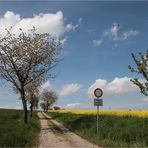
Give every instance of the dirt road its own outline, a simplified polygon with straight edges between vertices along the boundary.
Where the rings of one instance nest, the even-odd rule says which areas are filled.
[[[39,139],[40,141],[39,147],[42,148],[46,147],[53,148],[99,148],[95,145],[94,145],[86,140],[75,134],[71,132],[61,124],[58,122],[54,120],[53,120],[45,114],[44,114],[40,112],[39,111],[38,115],[40,119],[41,125],[41,130]]]

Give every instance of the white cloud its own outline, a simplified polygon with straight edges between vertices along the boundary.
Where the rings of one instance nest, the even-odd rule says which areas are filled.
[[[143,98],[142,101],[147,102],[148,102],[148,98]]]
[[[82,18],[79,18],[78,23],[81,24],[83,20]]]
[[[77,24],[73,25],[75,24],[70,23],[66,25],[65,30],[66,31],[74,30],[80,26],[82,22],[83,19],[81,18],[79,18]]]
[[[22,107],[20,106],[16,106],[6,105],[2,105],[4,106],[0,106],[0,108],[7,109],[22,109]]]
[[[102,44],[103,40],[102,39],[100,40],[93,40],[93,43],[95,47],[100,46]]]
[[[66,31],[75,30],[78,26],[78,24],[74,25],[71,23],[69,24],[67,24],[66,27]]]
[[[60,92],[59,95],[62,96],[68,96],[78,91],[82,86],[82,85],[76,83],[74,84],[73,82],[72,84],[68,84],[64,86],[63,87]]]
[[[133,36],[137,36],[139,32],[136,30],[130,30],[123,33],[123,40],[127,40],[129,37]]]
[[[102,79],[98,79],[89,87],[88,92],[89,97],[94,97],[94,92],[95,88],[99,88],[98,87],[102,89],[103,91],[103,95],[104,93],[103,97],[116,97],[127,94],[131,92],[137,91],[137,86],[136,86],[129,80],[131,79],[127,77],[124,77],[120,78],[114,78],[113,81],[109,82],[105,81],[107,80]]]
[[[84,104],[80,103],[73,103],[65,105],[65,108],[72,109],[74,109],[82,106]]]
[[[98,40],[93,40],[94,46],[96,47],[101,45],[106,38],[114,41],[118,41],[119,40],[118,33],[121,27],[118,23],[116,23],[116,22],[112,24],[111,28],[105,30],[102,34],[100,39]]]
[[[122,32],[120,31],[121,27],[122,26],[117,23],[115,21],[110,28],[105,30],[102,34],[100,38],[101,39],[95,40],[93,40],[94,45],[95,47],[100,46],[103,42],[104,40],[108,39],[115,42],[124,41],[128,39],[130,37],[134,37],[138,35],[140,33],[136,30],[130,29],[130,30]]]
[[[64,45],[65,45],[65,44],[67,41],[68,37],[63,37],[65,38],[60,39],[61,44]]]
[[[63,109],[64,108],[69,109],[87,109],[93,107],[93,104],[91,103],[82,103],[76,102],[78,103],[72,103],[64,105]]]
[[[49,33],[53,36],[58,37],[64,33],[66,31],[68,31],[73,30],[79,26],[75,25],[77,26],[72,25],[72,23],[68,24],[64,24],[64,18],[62,10],[55,13],[46,13],[34,14],[32,17],[22,18],[20,14],[17,14],[11,11],[7,11],[4,15],[5,16],[0,16],[0,25],[1,35],[5,35],[6,33],[6,32],[5,28],[10,29],[8,28],[13,27],[12,29],[12,33],[18,34],[20,33],[19,28],[23,29],[23,31],[27,31],[26,32],[33,27],[33,26],[37,28],[37,32],[40,33]]]
[[[110,29],[108,29],[105,31],[103,33],[102,37],[108,37],[114,40],[114,41],[118,40],[118,33],[121,27],[118,23],[115,22],[115,24],[114,22]]]

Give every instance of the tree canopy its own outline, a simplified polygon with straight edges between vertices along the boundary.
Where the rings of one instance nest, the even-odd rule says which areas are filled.
[[[44,90],[43,91],[41,95],[41,99],[43,100],[45,107],[46,112],[49,108],[50,107],[57,101],[58,97],[58,95],[56,94],[57,93],[51,90],[50,91],[46,89]]]
[[[128,68],[132,71],[130,72],[135,72],[141,75],[142,77],[142,79],[141,80],[137,78],[131,79],[132,82],[139,87],[141,93],[145,95],[146,96],[148,96],[148,51],[145,52],[147,53],[142,54],[144,53],[139,53],[140,58],[138,59],[133,52],[132,54],[131,54],[134,61],[136,65],[136,67],[134,68],[129,65],[129,67]]]

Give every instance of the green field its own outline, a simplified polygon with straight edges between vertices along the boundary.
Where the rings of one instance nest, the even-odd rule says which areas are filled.
[[[81,115],[69,113],[63,113],[49,112],[48,114],[54,118],[55,119],[61,122],[68,128],[72,131],[91,142],[100,145],[98,146],[111,147],[148,147],[148,117],[137,117],[125,116],[105,115],[100,115],[99,120],[99,134],[97,139],[96,136],[96,116],[94,115]]]
[[[38,118],[36,113],[33,114],[33,117],[26,126],[24,123],[23,118],[23,112],[19,110],[14,110],[0,109],[0,147],[29,147],[36,146],[38,141],[38,135],[40,126]]]

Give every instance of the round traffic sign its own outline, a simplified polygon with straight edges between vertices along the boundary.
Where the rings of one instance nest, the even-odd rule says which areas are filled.
[[[94,95],[98,98],[102,96],[103,95],[103,91],[99,88],[96,88],[94,91]]]

